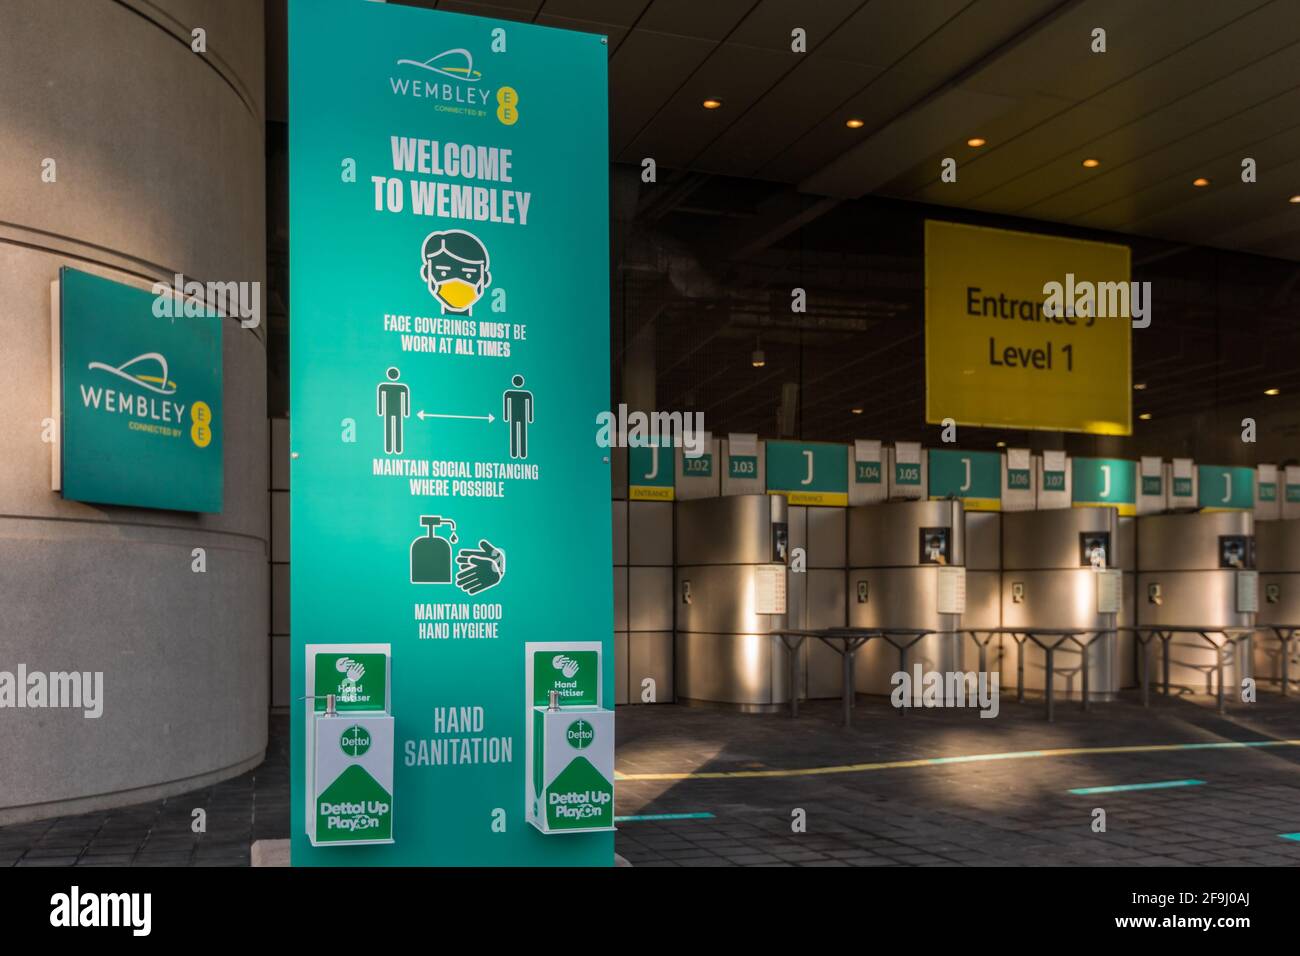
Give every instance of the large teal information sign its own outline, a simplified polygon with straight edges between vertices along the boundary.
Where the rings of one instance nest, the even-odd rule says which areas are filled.
[[[222,408],[222,319],[193,299],[186,305],[170,296],[162,300],[152,292],[65,267],[59,274],[57,332],[60,361],[61,436],[57,484],[64,498],[85,502],[198,512],[220,513],[223,499]]]
[[[605,572],[611,530],[609,450],[596,446],[597,414],[609,406],[607,48],[600,36],[360,0],[290,0],[290,74],[292,687],[305,686],[305,644],[391,643],[390,703],[394,720],[393,843],[314,848],[306,837],[303,742],[311,704],[294,702],[292,856],[295,865],[611,865],[612,832],[545,835],[526,821],[526,642],[597,642],[603,701],[613,702],[612,586]],[[547,659],[577,681],[591,664],[556,652]]]

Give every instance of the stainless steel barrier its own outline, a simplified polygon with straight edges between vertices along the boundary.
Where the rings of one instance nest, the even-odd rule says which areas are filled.
[[[1243,640],[1249,640],[1256,627],[1209,627],[1178,625],[1139,625],[1131,628],[1142,649],[1140,663],[1143,707],[1149,706],[1150,645],[1152,640],[1158,638],[1162,643],[1162,679],[1164,696],[1170,696],[1171,676],[1170,644],[1174,635],[1189,635],[1197,637],[1214,650],[1215,663],[1206,667],[1207,695],[1217,678],[1217,709],[1220,714],[1226,713],[1223,670],[1226,662],[1231,664],[1237,652],[1237,644]],[[1224,650],[1231,656],[1225,661]],[[1216,635],[1223,640],[1216,640]]]
[[[1300,627],[1300,625],[1262,624],[1257,624],[1256,631],[1271,631],[1282,647],[1281,670],[1281,693],[1284,697],[1289,695],[1288,687],[1290,678],[1289,669],[1289,660],[1291,653],[1291,643]]]
[[[1017,643],[1017,702],[1023,703],[1025,686],[1024,674],[1025,642],[1030,641],[1045,654],[1044,676],[1046,717],[1049,722],[1054,722],[1055,680],[1057,674],[1073,669],[1055,667],[1055,652],[1064,645],[1071,644],[1078,649],[1080,656],[1081,702],[1083,711],[1090,711],[1089,688],[1089,650],[1092,644],[1114,632],[1116,628],[1032,628],[1000,627],[996,628],[963,629],[979,646],[979,664],[981,672],[987,672],[987,645],[994,636],[1010,636]]]
[[[1023,678],[1024,642],[1031,641],[1046,653],[1048,675],[1055,677],[1054,651],[1067,642],[1078,648],[1082,664],[1082,710],[1089,710],[1087,670],[1089,649],[1093,642],[1112,632],[1113,628],[987,628],[950,631],[909,628],[860,628],[847,627],[815,630],[780,629],[770,632],[782,640],[788,652],[791,687],[798,687],[798,650],[809,637],[821,641],[842,657],[842,688],[841,695],[844,727],[851,726],[852,709],[855,705],[854,664],[856,654],[872,640],[879,639],[891,645],[898,652],[900,673],[907,671],[907,652],[925,638],[936,635],[968,634],[979,646],[980,672],[987,672],[987,644],[994,635],[1010,636],[1016,641],[1018,650],[1018,671]],[[1053,723],[1055,698],[1052,682],[1048,680],[1045,692],[1046,719]],[[790,702],[791,716],[798,717],[798,695],[792,695]],[[1017,691],[1017,702],[1024,702],[1024,682],[1021,678]],[[907,708],[898,708],[901,717]]]

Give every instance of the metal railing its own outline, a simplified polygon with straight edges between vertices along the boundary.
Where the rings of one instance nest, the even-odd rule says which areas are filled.
[[[1116,628],[1051,628],[998,627],[994,628],[969,628],[961,630],[976,642],[979,648],[979,667],[981,672],[987,671],[987,646],[994,636],[1010,636],[1017,643],[1017,702],[1023,703],[1025,698],[1024,659],[1024,644],[1030,640],[1046,654],[1045,668],[1044,694],[1047,722],[1054,722],[1055,696],[1055,676],[1067,670],[1055,666],[1055,653],[1062,645],[1071,644],[1078,648],[1080,655],[1080,684],[1081,710],[1090,710],[1088,664],[1089,650],[1092,644],[1104,636],[1115,632]],[[980,641],[980,635],[985,635],[984,640]]]
[[[1290,679],[1289,663],[1291,654],[1291,643],[1300,627],[1300,623],[1296,625],[1264,624],[1256,624],[1256,632],[1270,631],[1275,639],[1281,644],[1282,654],[1281,663],[1282,667],[1281,686],[1281,695],[1289,696],[1288,688]]]
[[[873,639],[882,640],[894,647],[899,654],[899,672],[906,672],[908,651],[927,636],[969,635],[978,645],[980,673],[987,672],[987,646],[995,635],[1011,636],[1017,643],[1018,702],[1024,702],[1024,642],[1029,640],[1045,651],[1050,679],[1046,681],[1045,708],[1047,721],[1054,721],[1055,702],[1054,677],[1061,670],[1055,667],[1055,651],[1067,642],[1079,648],[1082,659],[1082,707],[1089,710],[1087,669],[1088,649],[1099,637],[1114,630],[1110,628],[988,628],[945,630],[934,629],[836,627],[821,629],[780,629],[769,632],[781,639],[788,653],[790,705],[792,718],[798,716],[798,651],[808,638],[818,639],[840,655],[842,663],[841,697],[844,727],[850,726],[855,700],[854,674],[856,654]],[[901,717],[906,708],[898,708]]]
[[[787,651],[791,717],[799,716],[799,670],[798,651],[809,637],[820,641],[841,656],[842,676],[841,696],[844,726],[849,728],[855,701],[854,671],[856,654],[872,640],[884,640],[899,652],[899,672],[907,672],[907,652],[924,638],[933,635],[966,635],[978,646],[980,673],[988,673],[988,648],[994,637],[1009,636],[1017,643],[1017,703],[1025,701],[1024,646],[1028,640],[1045,652],[1044,704],[1047,722],[1055,721],[1055,676],[1073,669],[1057,668],[1055,654],[1064,645],[1073,645],[1079,652],[1081,710],[1090,710],[1088,663],[1090,646],[1108,634],[1132,631],[1142,649],[1139,659],[1143,707],[1150,706],[1150,649],[1152,641],[1159,638],[1163,647],[1163,687],[1166,697],[1170,692],[1170,642],[1176,634],[1195,634],[1216,651],[1217,712],[1226,713],[1223,671],[1226,655],[1235,651],[1238,642],[1266,629],[1282,644],[1282,695],[1289,695],[1291,645],[1300,629],[1300,625],[1257,625],[1253,627],[1211,627],[1187,625],[1147,625],[1098,628],[1034,628],[1014,627],[939,629],[838,627],[819,629],[780,629],[769,632],[780,638]],[[906,708],[898,708],[901,717]]]

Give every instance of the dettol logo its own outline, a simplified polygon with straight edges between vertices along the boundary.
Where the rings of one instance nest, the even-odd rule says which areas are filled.
[[[565,678],[571,679],[576,675],[579,669],[579,665],[577,661],[565,655],[561,654],[553,657],[551,662],[553,667],[561,672]]]
[[[577,749],[585,749],[594,741],[594,729],[590,723],[580,719],[570,724],[566,731],[566,739],[569,745]]]
[[[367,730],[357,724],[344,731],[340,739],[340,745],[344,753],[355,758],[365,754],[371,746],[371,735]]]

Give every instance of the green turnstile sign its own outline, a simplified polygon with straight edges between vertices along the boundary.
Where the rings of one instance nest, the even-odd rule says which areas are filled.
[[[674,478],[673,469],[674,449],[670,446],[661,447],[656,443],[640,446],[628,448],[628,480],[629,498],[633,500],[674,501]]]
[[[220,513],[223,504],[222,379],[222,331],[220,315],[190,299],[183,305],[145,290],[65,267],[60,270],[56,291],[55,343],[60,379],[58,390],[61,420],[57,485],[64,498],[87,502],[195,512]]]
[[[579,663],[580,678],[613,695],[613,591],[608,577],[579,572],[608,550],[611,531],[609,449],[596,445],[597,415],[609,406],[607,45],[596,35],[360,0],[289,0],[292,543],[293,684],[304,687],[307,639],[339,645],[374,639],[390,643],[394,764],[390,795],[399,813],[388,845],[312,846],[304,818],[304,703],[294,703],[292,857],[294,865],[612,865],[613,841],[609,831],[548,837],[527,823],[526,741],[532,722],[523,665],[526,641],[583,641],[605,649],[597,673]],[[339,736],[317,735],[321,745],[355,759],[339,741],[355,724],[374,736],[342,699]],[[367,661],[352,655],[365,669],[354,694],[378,694]],[[345,825],[383,831],[370,817]],[[350,791],[332,805],[356,806]],[[672,484],[671,452],[662,467]]]
[[[728,477],[735,479],[756,479],[758,475],[758,458],[754,455],[728,455]]]
[[[967,511],[996,511],[1001,510],[1002,455],[995,452],[973,452],[953,450],[932,449],[928,453],[929,497],[933,500],[952,498],[961,499]]]
[[[1074,506],[1115,506],[1120,516],[1132,516],[1136,514],[1137,462],[1130,460],[1099,458],[1072,458],[1071,462],[1072,472],[1072,502]]]
[[[695,457],[683,455],[681,463],[681,472],[683,477],[698,477],[702,478],[713,477],[713,455],[707,452]]]
[[[848,502],[848,447],[843,445],[781,441],[767,441],[765,445],[766,457],[766,481],[768,493],[785,495],[790,505],[846,506]]]
[[[1198,489],[1198,507],[1206,511],[1251,510],[1254,506],[1255,469],[1249,467],[1230,467],[1206,465],[1197,465]]]

